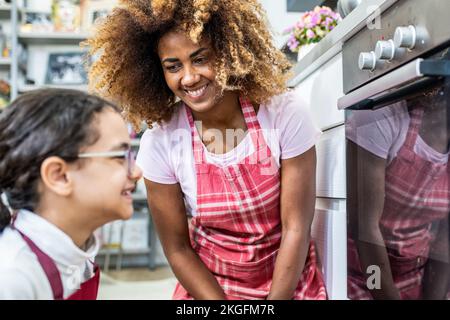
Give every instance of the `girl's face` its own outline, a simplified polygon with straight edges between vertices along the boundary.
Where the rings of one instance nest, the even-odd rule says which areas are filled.
[[[87,214],[90,222],[96,222],[100,225],[106,222],[119,219],[127,219],[131,217],[133,212],[132,199],[131,193],[135,186],[136,181],[142,177],[142,172],[136,165],[128,174],[128,164],[126,159],[120,158],[104,158],[98,157],[94,158],[81,159],[82,164],[72,164],[78,168],[72,171],[75,202],[80,204],[82,211],[80,214]],[[97,118],[92,125],[96,126],[100,138],[94,144],[79,151],[82,153],[97,153],[127,150],[130,146],[130,139],[125,122],[119,114],[109,109],[107,109],[96,116]]]
[[[193,110],[197,112],[205,112],[211,110],[217,103],[220,98],[220,94],[221,90],[215,81],[216,73],[214,69],[215,56],[212,48],[209,42],[204,40],[196,44],[183,33],[175,31],[172,31],[165,34],[160,40],[158,46],[158,53],[163,69],[166,82],[171,91]]]

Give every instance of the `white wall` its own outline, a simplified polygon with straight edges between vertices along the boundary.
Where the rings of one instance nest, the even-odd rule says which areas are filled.
[[[272,28],[277,46],[280,47],[283,45],[287,38],[287,36],[282,36],[281,34],[283,30],[292,25],[299,19],[301,13],[297,12],[289,13],[287,11],[287,0],[259,0],[262,5],[266,11],[268,16],[269,21]]]

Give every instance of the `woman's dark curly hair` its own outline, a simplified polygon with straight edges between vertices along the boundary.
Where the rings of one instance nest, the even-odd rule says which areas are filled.
[[[94,124],[97,115],[107,108],[119,112],[118,108],[103,99],[80,91],[64,89],[42,89],[23,94],[17,99],[0,114],[0,195],[6,196],[9,207],[13,210],[26,209],[34,211],[39,202],[38,185],[40,178],[40,168],[45,159],[52,156],[58,156],[70,163],[76,161],[81,148],[95,143],[100,137]],[[11,215],[10,211],[0,199],[0,231],[10,223]]]
[[[197,44],[202,38],[210,40],[217,58],[215,63],[216,81],[223,90],[238,90],[256,103],[264,103],[272,97],[285,91],[291,65],[283,54],[273,44],[271,35],[267,27],[266,14],[257,0],[121,0],[119,6],[115,8],[109,16],[98,24],[96,33],[83,44],[89,47],[90,55],[97,58],[89,70],[89,77],[91,89],[117,103],[121,106],[127,119],[136,127],[144,120],[150,127],[153,122],[169,121],[176,108],[176,98],[166,84],[160,60],[157,53],[158,40],[167,32],[176,29],[186,33],[189,38]]]

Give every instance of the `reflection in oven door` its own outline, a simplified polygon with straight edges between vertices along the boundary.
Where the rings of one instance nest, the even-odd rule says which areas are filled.
[[[389,93],[393,98],[389,104],[385,98],[382,105],[372,98],[371,110],[346,110],[347,168],[348,261],[348,295],[350,299],[448,299],[450,272],[449,256],[450,168],[448,161],[450,141],[450,77],[440,77],[424,86],[402,91],[402,95]],[[445,50],[433,57],[433,61],[450,62],[450,50]]]

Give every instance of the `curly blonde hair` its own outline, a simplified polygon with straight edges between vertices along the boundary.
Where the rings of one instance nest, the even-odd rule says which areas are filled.
[[[90,88],[98,94],[114,101],[121,106],[127,119],[136,127],[144,120],[150,127],[153,122],[161,123],[169,120],[177,107],[175,96],[166,84],[160,60],[157,53],[158,41],[164,34],[175,29],[183,31],[193,42],[197,43],[202,39],[209,39],[216,56],[215,66],[216,80],[222,90],[237,90],[256,103],[262,103],[274,96],[285,92],[291,66],[283,53],[274,46],[271,34],[268,28],[265,12],[257,0],[121,0],[120,5],[113,10],[111,14],[98,25],[95,34],[83,44],[89,46],[89,55],[97,58],[89,70]]]

